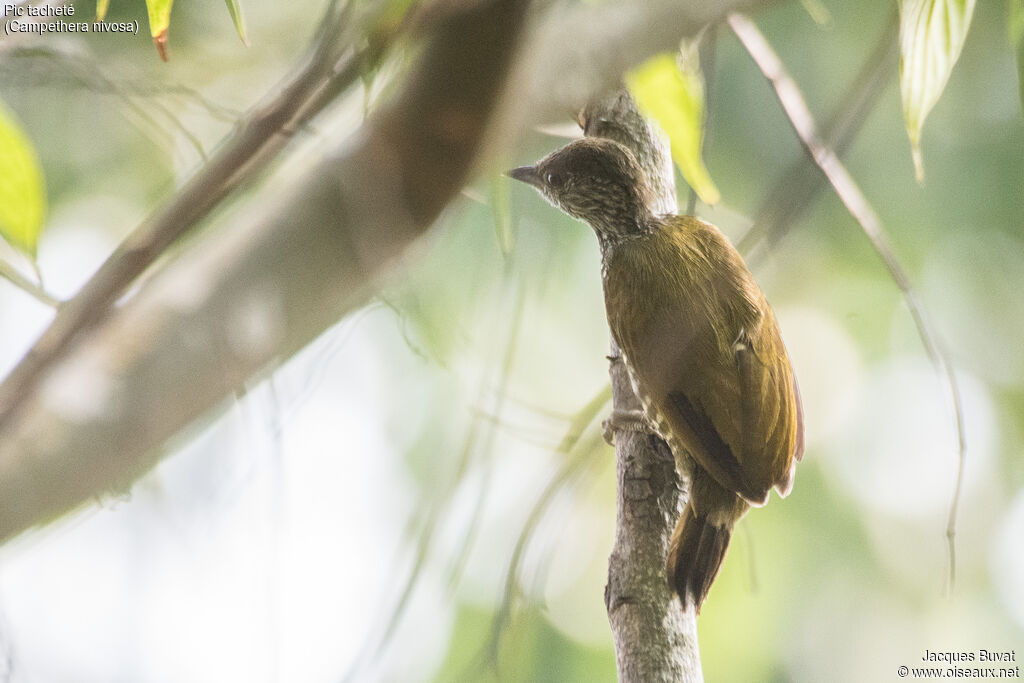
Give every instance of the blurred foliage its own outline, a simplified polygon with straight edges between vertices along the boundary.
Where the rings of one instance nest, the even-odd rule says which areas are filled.
[[[678,55],[658,55],[632,70],[626,77],[627,84],[641,111],[657,121],[669,137],[673,157],[685,180],[706,204],[716,204],[721,197],[705,166],[702,157],[705,117],[705,84],[699,59],[698,43],[683,45]]]
[[[1,636],[18,680],[339,680],[430,680],[573,681],[614,680],[614,660],[602,597],[616,509],[611,449],[583,438],[573,454],[559,447],[577,417],[607,383],[607,346],[597,246],[590,231],[488,169],[382,286],[380,296],[252,390],[221,419],[173,443],[179,450],[125,500],[6,553],[0,572]],[[1016,87],[1019,65],[1007,40],[1007,12],[1002,3],[978,3],[965,42],[920,140],[928,156],[928,184],[915,184],[895,62],[887,88],[844,160],[877,210],[940,331],[966,392],[968,463],[959,535],[960,579],[951,598],[943,598],[945,517],[955,470],[950,422],[899,293],[837,198],[825,192],[755,271],[778,315],[802,385],[809,443],[792,495],[751,513],[742,524],[698,623],[706,681],[886,681],[925,650],[1013,649],[1024,639],[1024,355],[1024,160],[1024,120]],[[46,172],[50,218],[39,244],[39,267],[55,289],[71,294],[132,227],[180,183],[231,127],[226,111],[245,111],[278,82],[317,31],[322,2],[245,2],[250,49],[241,46],[219,3],[180,3],[175,8],[175,58],[168,66],[152,61],[148,42],[91,34],[46,46],[75,56],[71,62],[44,55],[0,56],[0,86]],[[704,159],[723,200],[697,210],[737,240],[778,173],[803,154],[769,87],[733,38],[719,34]],[[781,3],[756,18],[819,117],[838,103],[891,16],[889,0],[820,1],[831,20],[819,25],[801,3]],[[405,76],[410,54],[401,46],[314,128],[300,132],[278,175],[239,199],[252,201],[358,128],[366,111]],[[52,314],[0,281],[0,372],[10,368]],[[565,141],[537,133],[508,165],[533,162]],[[584,458],[586,475],[567,477],[531,526],[531,513],[573,459]],[[533,528],[511,579],[515,597],[504,619],[510,563],[526,528]],[[68,80],[70,62],[104,78]],[[116,2],[110,12],[139,19],[141,8]],[[394,27],[411,3],[395,1]]]

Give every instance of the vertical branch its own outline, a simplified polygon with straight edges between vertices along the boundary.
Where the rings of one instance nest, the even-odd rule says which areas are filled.
[[[626,682],[666,681],[703,682],[694,612],[685,612],[669,586],[664,571],[666,554],[673,528],[689,492],[681,485],[669,447],[656,435],[622,430],[615,433],[617,490],[616,541],[610,558],[605,600],[615,645],[619,681]],[[579,117],[586,135],[614,139],[630,148],[643,167],[659,196],[659,210],[676,212],[677,206],[673,170],[665,136],[642,117],[626,91],[614,91],[591,102]],[[617,347],[612,340],[609,359],[614,409],[621,412],[641,409]]]

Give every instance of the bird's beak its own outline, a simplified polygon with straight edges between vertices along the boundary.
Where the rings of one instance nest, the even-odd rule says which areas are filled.
[[[533,186],[539,189],[541,186],[541,180],[537,170],[536,166],[522,166],[506,172],[507,176]]]

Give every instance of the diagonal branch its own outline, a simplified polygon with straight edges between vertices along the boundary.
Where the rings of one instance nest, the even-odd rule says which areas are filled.
[[[768,42],[749,18],[735,13],[727,18],[730,26],[761,71],[775,89],[779,100],[802,143],[847,209],[861,227],[902,294],[916,326],[926,353],[945,383],[949,403],[954,416],[957,439],[958,461],[955,489],[948,516],[946,533],[948,546],[948,590],[952,589],[955,579],[955,528],[966,457],[962,402],[954,371],[928,319],[923,305],[893,250],[879,218],[862,192],[835,153],[818,136],[814,120],[797,86]]]
[[[820,172],[811,156],[802,154],[782,172],[771,188],[764,193],[764,199],[754,213],[755,221],[737,243],[737,248],[749,264],[754,263],[782,238],[827,184],[827,180]],[[832,115],[822,128],[821,136],[837,155],[843,155],[858,134],[881,94],[895,72],[894,64],[897,54],[898,15],[895,7],[885,30]]]

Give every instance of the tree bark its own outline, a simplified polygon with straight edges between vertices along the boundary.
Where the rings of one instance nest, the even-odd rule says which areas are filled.
[[[605,600],[614,639],[619,680],[625,683],[674,682],[697,683],[703,681],[694,612],[684,612],[680,601],[670,588],[665,573],[665,560],[671,533],[688,495],[676,471],[673,457],[666,443],[653,434],[620,430],[616,435],[617,512],[615,544],[610,558]],[[613,343],[611,370],[614,409],[640,408],[624,366]]]
[[[694,611],[685,612],[666,579],[665,562],[671,534],[688,496],[688,490],[676,472],[675,461],[668,445],[655,434],[619,429],[615,433],[617,491],[616,541],[610,558],[605,600],[615,644],[619,681],[634,683],[703,681]],[[614,139],[632,150],[658,194],[657,212],[677,212],[673,169],[665,136],[651,123],[644,120],[626,91],[616,90],[591,102],[583,111],[580,122],[587,135]],[[641,410],[617,346],[613,339],[609,356],[614,410],[620,413]]]

